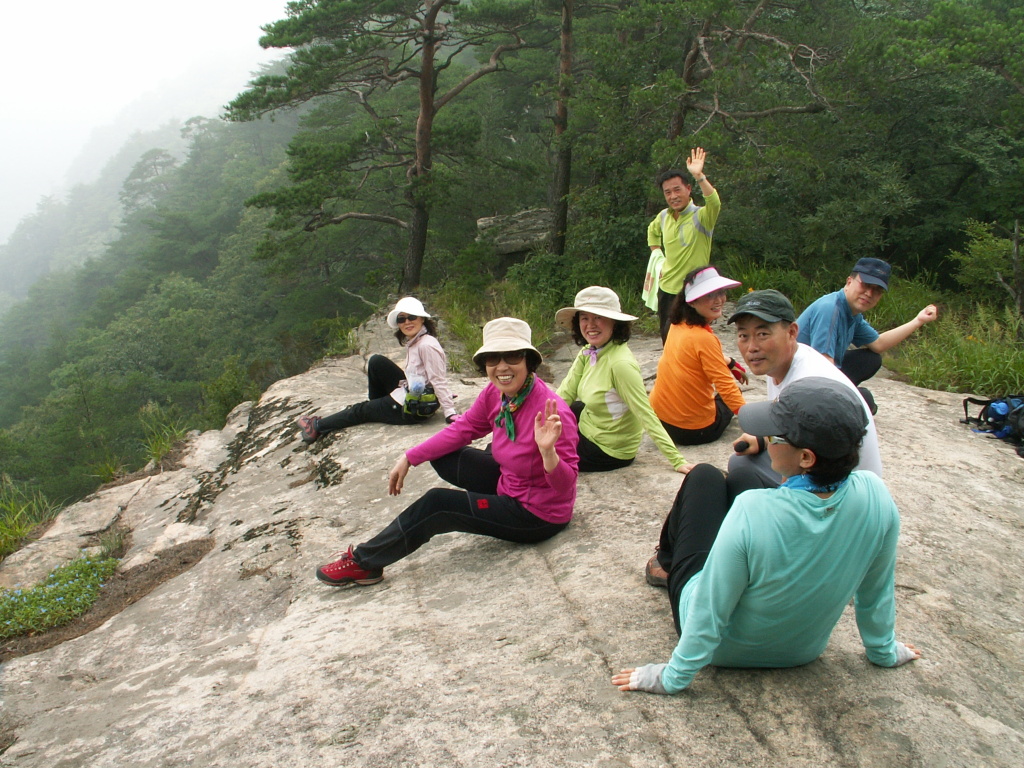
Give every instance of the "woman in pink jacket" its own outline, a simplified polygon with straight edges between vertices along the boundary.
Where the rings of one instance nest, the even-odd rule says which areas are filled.
[[[474,356],[474,362],[490,381],[467,412],[440,432],[404,453],[389,474],[389,494],[399,495],[410,468],[430,460],[442,478],[463,490],[435,488],[427,492],[372,538],[340,554],[340,558],[317,568],[316,577],[331,586],[369,585],[383,580],[383,569],[415,551],[435,535],[451,532],[467,532],[519,543],[535,543],[549,539],[567,526],[573,514],[578,470],[576,421],[569,407],[535,373],[543,358],[531,343],[531,330],[525,322],[510,317],[490,321],[483,330],[484,343]],[[491,433],[493,440],[487,451],[470,447],[471,442]]]
[[[398,343],[407,348],[405,371],[384,355],[372,355],[367,363],[368,399],[325,417],[303,416],[297,420],[304,442],[312,443],[325,433],[369,422],[400,425],[420,423],[440,408],[449,424],[458,417],[447,379],[447,357],[436,336],[436,324],[419,300],[413,297],[404,297],[398,301],[387,317],[388,325],[394,330]],[[436,399],[428,398],[434,405],[425,408],[419,406],[415,391],[410,398],[410,390],[427,391],[429,387]]]

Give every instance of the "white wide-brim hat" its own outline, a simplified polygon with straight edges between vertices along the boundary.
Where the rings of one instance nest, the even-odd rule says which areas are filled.
[[[620,321],[636,321],[637,317],[622,312],[619,298],[615,292],[609,288],[598,286],[590,286],[578,292],[575,298],[574,306],[560,309],[555,313],[555,320],[558,325],[571,330],[572,326],[572,318],[579,312],[585,312]]]
[[[715,267],[707,267],[699,272],[692,283],[685,288],[684,298],[687,303],[719,290],[739,287],[743,283],[720,276]]]
[[[479,364],[477,360],[481,355],[494,352],[509,352],[521,350],[532,350],[540,360],[542,356],[532,344],[532,332],[530,327],[526,322],[519,319],[508,317],[502,317],[490,321],[483,327],[483,344],[473,356],[474,363]]]
[[[387,323],[393,330],[398,328],[397,318],[399,314],[405,314],[423,318],[427,318],[431,317],[426,311],[421,301],[412,296],[408,296],[400,299],[387,316]]]

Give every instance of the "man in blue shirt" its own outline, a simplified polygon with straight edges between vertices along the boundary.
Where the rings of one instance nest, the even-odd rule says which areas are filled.
[[[922,326],[937,319],[936,305],[928,305],[911,321],[880,334],[863,318],[863,313],[875,307],[888,286],[892,268],[887,262],[874,258],[862,258],[856,263],[843,289],[823,296],[807,307],[797,320],[799,330],[798,341],[808,345],[827,357],[856,385],[872,377],[881,368],[881,353],[901,342]],[[847,351],[851,343],[858,349]]]

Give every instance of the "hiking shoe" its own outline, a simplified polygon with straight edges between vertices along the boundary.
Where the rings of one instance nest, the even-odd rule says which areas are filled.
[[[668,583],[668,573],[661,567],[655,554],[647,563],[645,569],[645,578],[648,584],[652,586],[667,589]]]
[[[864,387],[857,387],[858,390],[868,406],[872,416],[876,415],[878,408],[871,391]]]
[[[312,416],[302,416],[296,420],[301,432],[301,438],[304,443],[310,444],[316,441],[320,435],[318,429],[319,419]]]
[[[380,582],[383,578],[383,570],[367,570],[363,568],[354,560],[351,546],[342,554],[340,558],[316,569],[316,578],[324,583],[335,586],[360,585],[370,585]]]

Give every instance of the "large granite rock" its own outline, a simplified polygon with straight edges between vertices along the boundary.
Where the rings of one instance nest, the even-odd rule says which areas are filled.
[[[0,765],[30,768],[154,766],[522,766],[1018,766],[1024,763],[1021,492],[1024,464],[1005,446],[974,435],[956,422],[960,398],[883,379],[873,382],[886,477],[903,514],[898,576],[898,636],[923,648],[925,658],[903,669],[879,669],[866,662],[849,610],[819,661],[791,671],[704,670],[689,691],[674,697],[619,693],[608,682],[613,671],[636,663],[667,660],[675,640],[665,593],[644,584],[643,569],[680,479],[647,439],[633,468],[580,478],[576,521],[562,534],[539,546],[521,546],[459,534],[440,537],[389,570],[379,586],[337,590],[317,583],[312,571],[333,552],[374,532],[438,479],[427,466],[413,469],[401,498],[387,497],[386,475],[400,451],[432,433],[441,423],[405,428],[367,424],[305,447],[292,422],[305,411],[330,412],[365,396],[362,356],[332,360],[274,386],[257,402],[235,410],[224,429],[195,438],[185,468],[105,492],[68,510],[31,555],[3,564],[7,583],[26,583],[115,518],[133,529],[132,564],[190,538],[214,537],[215,546],[199,563],[81,638],[3,664],[0,674],[6,742]],[[736,425],[716,444],[686,451],[687,458],[724,465]],[[647,374],[653,375],[660,346],[654,339],[631,342]],[[379,324],[366,329],[367,351],[400,352]],[[456,379],[455,390],[464,409],[484,382]],[[549,359],[557,376],[563,374],[575,350],[565,347]],[[747,399],[764,397],[764,384],[751,385]]]

